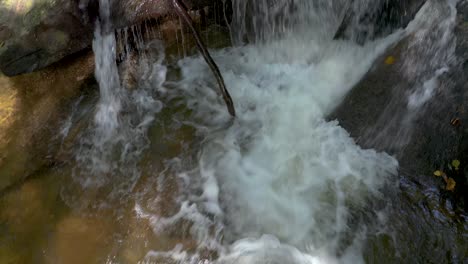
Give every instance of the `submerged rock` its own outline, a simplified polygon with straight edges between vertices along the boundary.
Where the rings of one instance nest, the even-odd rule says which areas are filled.
[[[68,263],[72,264],[91,263],[101,262],[106,262],[106,253],[112,243],[113,223],[107,219],[73,215],[70,215],[63,218],[57,225],[50,242],[50,247],[45,252],[45,263]]]
[[[2,263],[33,263],[38,261],[38,259],[42,259],[44,242],[50,233],[55,228],[56,222],[64,212],[67,210],[59,198],[60,194],[60,184],[56,179],[58,175],[48,172],[37,176],[28,180],[21,184],[9,189],[0,196],[0,227],[2,231],[0,238],[0,259]]]

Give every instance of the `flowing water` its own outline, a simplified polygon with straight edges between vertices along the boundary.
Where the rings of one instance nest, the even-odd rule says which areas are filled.
[[[292,10],[285,14],[269,14],[280,2],[259,2],[256,8],[264,12],[256,21],[253,32],[245,33],[243,27],[232,35],[253,34],[255,43],[214,52],[236,104],[238,116],[232,125],[217,95],[213,90],[214,84],[209,71],[199,57],[189,57],[178,62],[182,72],[182,79],[173,83],[176,93],[182,91],[197,120],[195,127],[203,139],[195,167],[185,180],[190,189],[200,189],[199,195],[189,194],[181,200],[180,212],[170,218],[160,219],[146,211],[144,216],[154,218],[153,226],[175,224],[182,219],[196,222],[191,231],[198,241],[199,247],[217,251],[220,256],[218,263],[294,263],[363,262],[360,247],[367,229],[372,229],[380,224],[378,220],[368,226],[350,224],[354,211],[374,210],[370,201],[382,198],[379,190],[396,175],[397,161],[386,154],[360,148],[336,122],[326,122],[325,117],[339,102],[346,93],[367,71],[376,57],[400,37],[401,32],[384,39],[361,46],[348,42],[333,41],[332,28],[336,28],[338,19],[325,19],[326,16],[338,16],[331,4],[302,1],[282,4],[291,6],[279,10]],[[178,248],[172,252],[150,252],[146,259],[155,261],[160,256],[169,256],[183,262],[193,261],[195,256],[180,260],[183,249]],[[236,19],[248,16],[243,1],[234,1]],[[258,21],[276,15],[283,15],[275,21]],[[185,172],[179,172],[181,178]]]
[[[159,39],[138,44],[143,53],[134,56],[127,52],[127,61],[118,67],[116,63],[118,44],[113,33],[109,33],[109,0],[100,0],[101,21],[97,24],[93,46],[96,57],[96,79],[99,84],[99,100],[94,93],[79,98],[61,132],[63,139],[73,137],[72,161],[49,175],[69,175],[61,186],[54,187],[61,197],[59,219],[49,241],[38,243],[48,263],[136,263],[363,263],[369,260],[370,248],[381,247],[377,251],[398,260],[398,243],[390,232],[402,222],[392,223],[388,208],[390,200],[384,193],[396,186],[399,162],[391,155],[359,147],[337,121],[326,121],[327,116],[370,68],[375,60],[391,45],[411,34],[422,34],[425,25],[437,23],[447,32],[454,21],[454,1],[428,1],[415,23],[389,36],[359,45],[351,41],[332,39],[349,1],[268,0],[254,1],[234,0],[230,37],[236,45],[211,51],[223,75],[236,107],[237,117],[232,121],[217,91],[216,82],[200,55],[174,59]],[[415,111],[431,97],[438,77],[446,71],[445,64],[433,62],[432,76],[420,88],[408,95],[408,107]],[[434,21],[429,8],[450,10],[442,21]],[[386,237],[376,241],[368,238],[381,235]],[[122,81],[130,70],[129,81]],[[417,219],[411,223],[417,228]]]
[[[367,129],[363,138],[364,144],[378,146],[397,153],[411,142],[415,121],[423,112],[426,103],[431,100],[436,93],[439,86],[439,80],[441,76],[449,71],[450,67],[456,63],[455,51],[456,41],[453,31],[456,24],[456,6],[458,1],[430,1],[424,5],[413,21],[406,28],[409,44],[404,53],[405,58],[401,70],[402,76],[414,87],[409,88],[405,85],[396,84],[398,91],[393,93],[387,100],[390,102],[385,110],[372,127]]]

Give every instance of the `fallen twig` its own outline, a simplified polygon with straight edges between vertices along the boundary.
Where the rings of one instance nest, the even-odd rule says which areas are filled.
[[[233,102],[231,97],[227,89],[223,78],[218,67],[212,58],[208,51],[199,34],[195,28],[192,20],[190,16],[187,11],[187,9],[183,3],[179,0],[170,0],[176,12],[185,22],[189,27],[191,31],[196,42],[198,48],[208,65],[215,76],[219,86],[221,93],[226,104],[228,110],[231,116],[235,117],[235,110]]]

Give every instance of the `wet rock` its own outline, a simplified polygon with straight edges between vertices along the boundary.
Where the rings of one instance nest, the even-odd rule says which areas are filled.
[[[90,46],[93,34],[93,27],[88,21],[84,20],[82,12],[79,8],[78,0],[46,0],[42,1],[26,0],[17,0],[13,1],[0,1],[0,42],[3,42],[3,47],[0,47],[0,70],[8,76],[12,76],[40,69],[58,61],[68,55],[79,51]]]
[[[116,0],[112,7],[112,22],[115,28],[121,28],[136,24],[150,18],[159,18],[170,15],[175,17],[175,14],[172,9],[171,1],[151,0]],[[200,9],[209,6],[213,4],[213,0],[182,0],[188,9]]]
[[[376,0],[366,1],[353,0],[349,3],[347,11],[340,26],[335,34],[335,39],[351,39],[361,44],[368,40],[386,36],[397,29],[406,27],[427,0],[377,0],[378,4],[375,4]]]
[[[14,119],[13,115],[15,111],[15,107],[18,102],[17,97],[18,93],[11,86],[7,85],[8,83],[6,78],[0,78],[0,85],[2,88],[0,91],[0,145],[5,145],[8,141],[6,133],[7,129],[11,126]],[[0,157],[0,166],[4,158],[2,154]]]
[[[171,7],[169,1],[161,1],[149,0],[145,1],[137,0],[132,0],[128,1],[124,0],[119,0],[112,6],[112,21],[113,25],[117,28],[123,28],[131,25],[140,23],[145,20],[149,18],[157,18],[165,16],[171,14]]]
[[[358,144],[365,148],[372,148],[395,155],[400,164],[397,188],[389,187],[386,194],[389,204],[387,212],[388,221],[387,228],[394,241],[389,245],[380,238],[373,238],[367,243],[378,248],[365,247],[367,262],[374,262],[388,251],[388,247],[394,247],[398,254],[389,259],[387,263],[436,262],[460,263],[467,257],[466,242],[463,238],[468,233],[467,218],[467,197],[468,131],[468,116],[465,109],[468,109],[468,62],[467,44],[468,40],[468,3],[464,1],[458,4],[458,13],[455,28],[446,29],[455,31],[455,39],[445,34],[443,44],[437,42],[442,35],[438,31],[443,23],[415,35],[411,34],[387,51],[381,58],[376,61],[373,67],[346,97],[339,107],[331,114],[330,119],[338,119],[341,125],[354,137]],[[445,172],[457,182],[454,192],[447,190],[446,185],[442,178],[433,176],[434,171],[439,169]],[[463,165],[457,170],[448,165],[455,159],[459,159]],[[426,245],[438,245],[438,249],[434,250]],[[426,96],[421,91],[427,91],[431,96]],[[434,10],[430,8],[428,14],[434,14]],[[432,2],[437,5],[445,2]]]
[[[468,130],[466,126],[468,122],[466,112],[468,108],[468,78],[465,73],[468,69],[468,55],[467,51],[468,30],[466,26],[468,15],[468,5],[464,2],[458,5],[458,15],[455,30],[456,41],[452,41],[456,45],[455,57],[451,54],[452,44],[438,49],[430,44],[422,45],[420,41],[427,42],[431,41],[411,35],[390,49],[378,60],[369,72],[353,89],[329,118],[338,119],[343,127],[348,130],[360,145],[366,148],[374,148],[395,155],[399,160],[401,173],[414,181],[446,188],[444,184],[432,175],[435,170],[451,170],[448,166],[452,160],[464,158]],[[421,99],[424,95],[420,92],[434,84],[432,96],[417,109],[412,108],[410,100],[411,93],[417,99]],[[467,193],[466,178],[460,175],[456,178],[459,182],[455,194]],[[460,206],[466,209],[466,198],[459,197]],[[446,56],[438,57],[439,51],[449,51]],[[454,126],[451,122],[454,118],[459,119],[459,125]],[[446,68],[438,62],[446,61],[450,66]],[[394,58],[394,63],[388,63],[388,57]],[[468,163],[468,159],[462,163]]]
[[[69,103],[80,94],[86,79],[94,74],[94,57],[88,52],[77,58],[71,58],[58,64],[53,65],[40,71],[11,78],[0,76],[0,84],[2,88],[0,94],[0,191],[27,177],[44,166],[48,166],[54,163],[54,156],[58,146],[56,141],[61,122],[70,110]]]

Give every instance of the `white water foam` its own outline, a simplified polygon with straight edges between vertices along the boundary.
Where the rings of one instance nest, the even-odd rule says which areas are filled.
[[[196,228],[190,233],[199,241],[199,249],[216,250],[220,256],[216,263],[356,263],[363,262],[359,247],[361,237],[357,234],[343,250],[342,244],[350,229],[350,215],[353,210],[365,210],[367,202],[380,196],[379,190],[396,171],[398,161],[383,153],[361,149],[335,121],[327,122],[325,117],[368,70],[375,58],[400,37],[401,32],[362,47],[349,42],[330,41],[306,32],[267,43],[231,48],[212,53],[218,63],[234,100],[238,114],[234,123],[226,129],[229,117],[216,91],[215,83],[207,67],[200,57],[191,57],[181,60],[182,80],[172,84],[179,89],[171,92],[183,92],[198,121],[196,127],[206,139],[200,154],[198,173],[191,173],[190,177],[179,176],[194,186],[197,178],[201,179],[202,195],[188,196],[181,203],[181,210],[174,217],[162,219],[157,216],[143,215],[151,219],[156,233],[182,218],[195,223]],[[183,249],[177,248],[172,258],[178,263],[195,263],[193,255],[181,260]],[[150,263],[157,256],[170,257],[171,252],[148,252],[144,263]],[[209,237],[195,230],[210,230],[213,226],[222,228],[222,241],[218,233]]]

